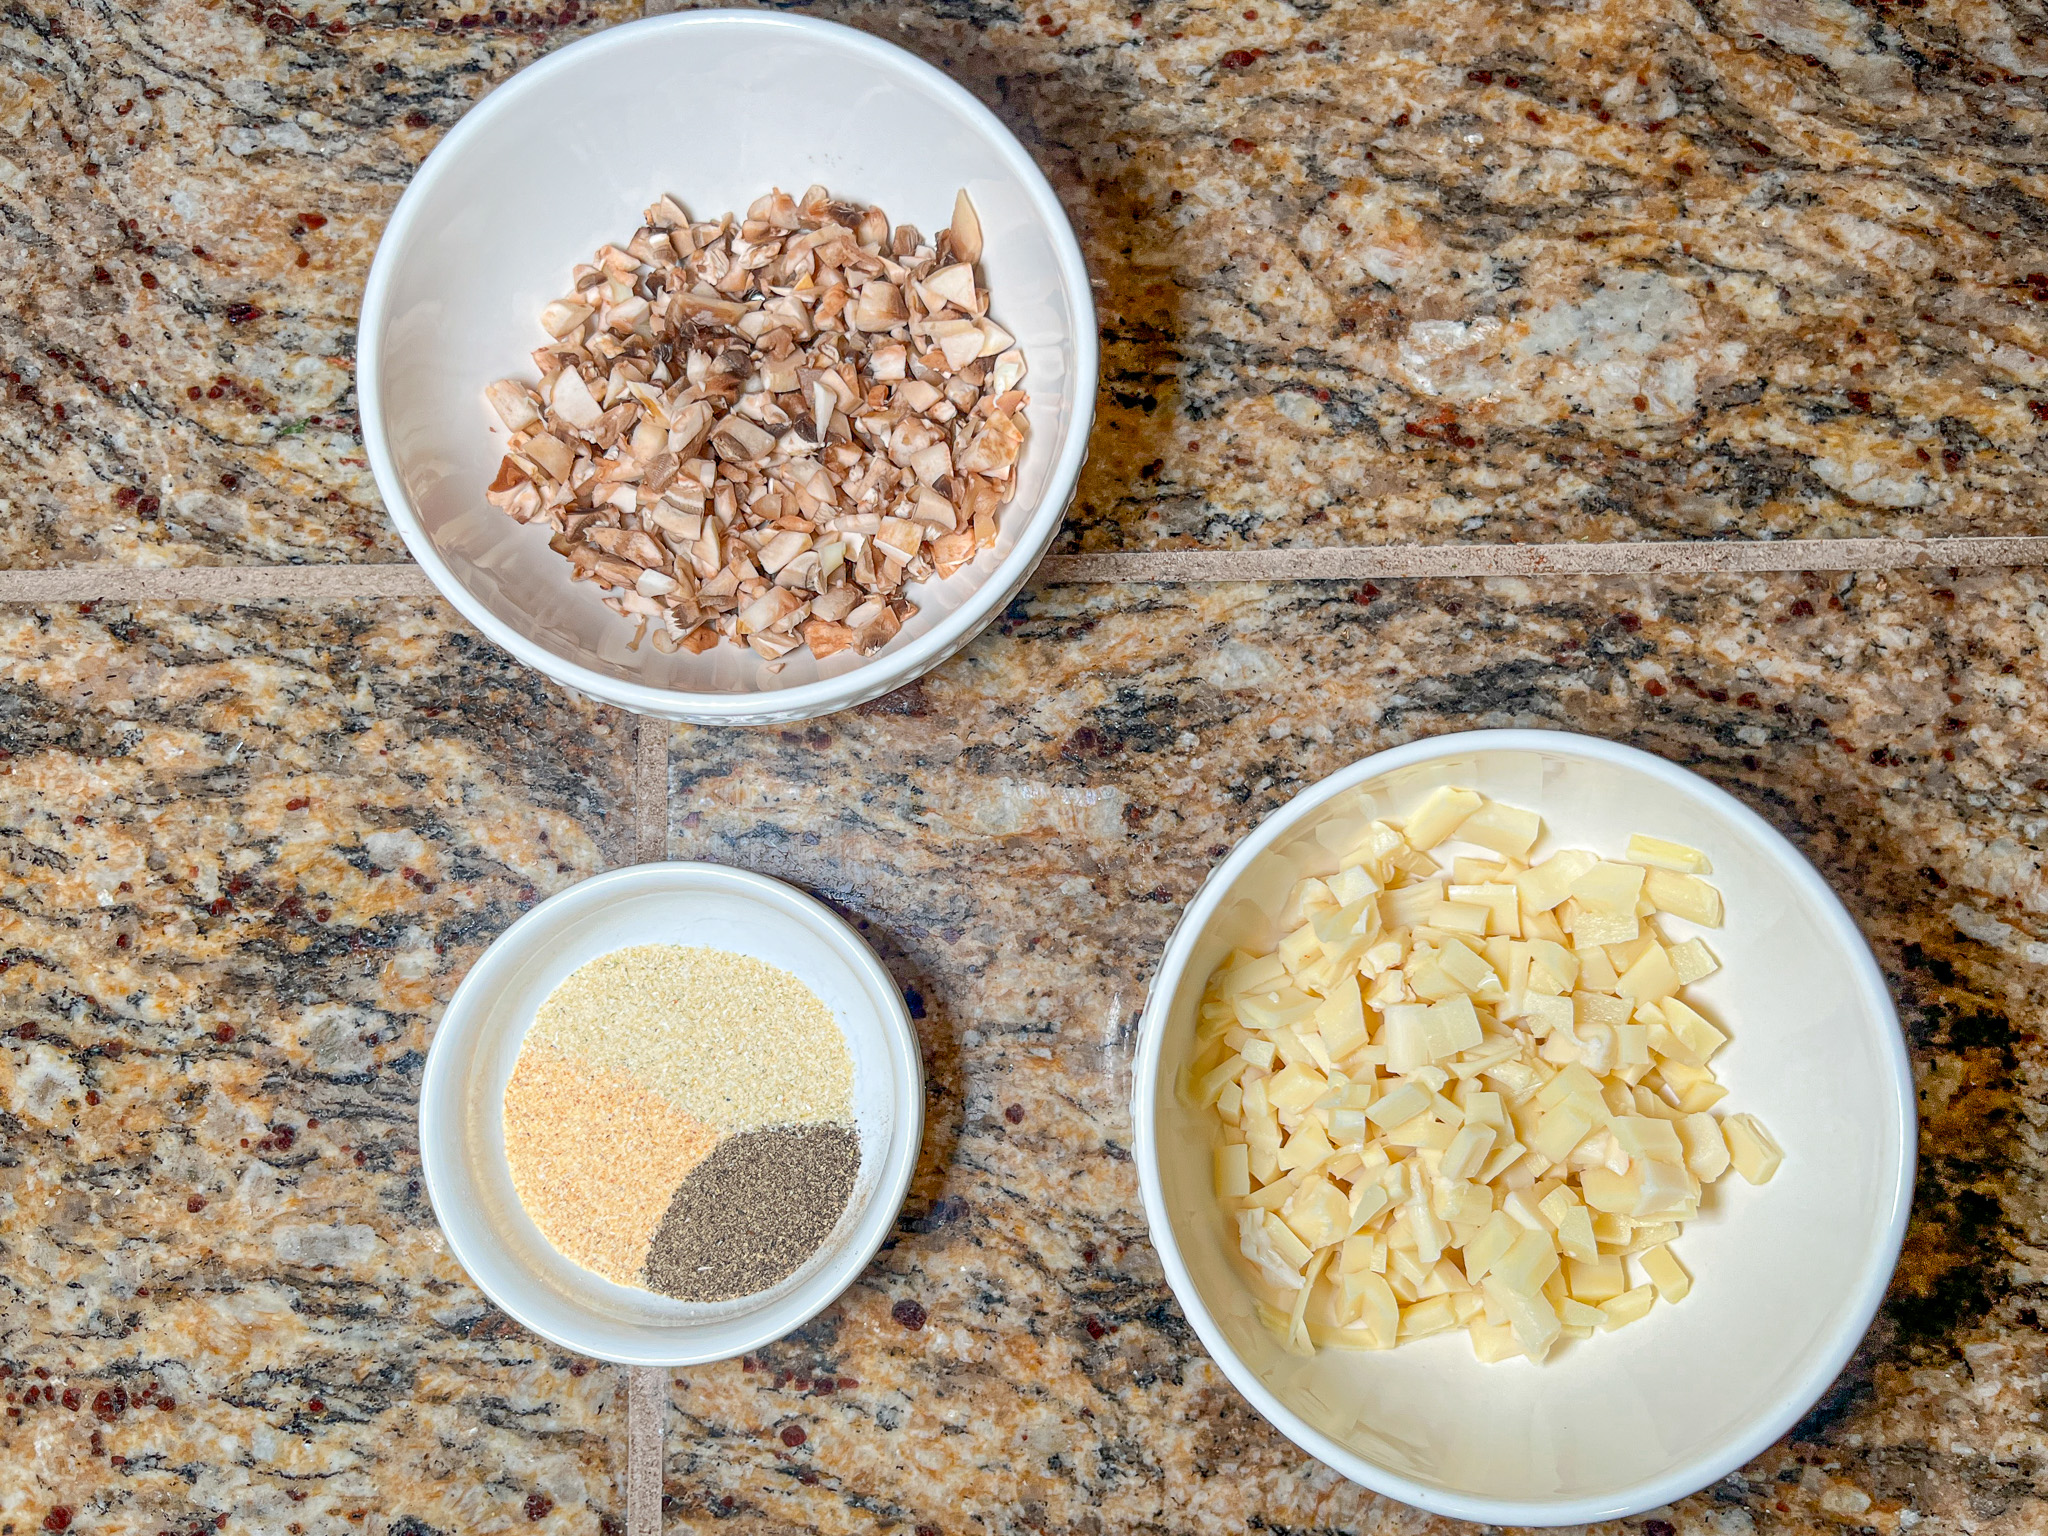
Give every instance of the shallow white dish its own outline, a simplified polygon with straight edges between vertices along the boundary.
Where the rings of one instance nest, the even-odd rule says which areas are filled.
[[[922,1137],[923,1081],[918,1043],[897,985],[856,932],[812,898],[769,877],[710,864],[672,862],[632,866],[584,880],[528,911],[485,950],[452,997],[429,1050],[420,1100],[421,1154],[427,1192],[454,1256],[491,1300],[525,1327],[577,1353],[626,1364],[680,1366],[733,1357],[790,1332],[832,1301],[865,1266],[890,1230],[908,1187]],[[647,942],[702,945],[758,957],[796,974],[830,1008],[846,1037],[855,1066],[854,1100],[863,1166],[848,1208],[826,1243],[791,1278],[759,1295],[723,1303],[688,1303],[611,1283],[554,1251],[522,1208],[512,1184],[504,1148],[503,1097],[520,1045],[542,1001],[567,974],[601,954]]]
[[[394,210],[368,276],[359,331],[358,384],[366,450],[381,495],[409,550],[446,598],[488,638],[557,682],[639,713],[710,724],[758,724],[806,719],[868,700],[922,675],[964,645],[1020,591],[1059,527],[1086,454],[1097,377],[1097,326],[1087,271],[1066,214],[1027,152],[985,107],[942,73],[889,43],[826,21],[762,11],[695,11],[620,25],[559,50],[515,75],[471,110],[429,155]],[[518,526],[483,499],[504,450],[482,390],[501,376],[531,377],[541,311],[599,245],[631,236],[647,206],[666,191],[701,219],[741,210],[773,184],[798,195],[817,182],[933,234],[949,221],[957,190],[967,189],[983,225],[991,314],[1017,337],[1028,362],[1029,436],[995,547],[950,579],[910,589],[919,612],[876,657],[792,655],[777,675],[755,653],[724,644],[700,656],[628,649],[634,628],[603,608],[591,586],[574,584],[540,528]]]
[[[1440,1514],[1499,1525],[1552,1525],[1621,1518],[1685,1496],[1747,1462],[1784,1433],[1836,1377],[1866,1330],[1895,1266],[1911,1201],[1917,1118],[1910,1065],[1884,981],[1852,919],[1809,864],[1773,829],[1721,790],[1668,761],[1596,738],[1540,731],[1494,731],[1436,737],[1383,752],[1321,781],[1270,817],[1212,873],[1172,935],[1142,1018],[1134,1078],[1135,1149],[1147,1219],[1171,1286],[1204,1344],[1238,1389],[1296,1444],[1359,1484]],[[1569,1345],[1547,1365],[1478,1363],[1462,1329],[1378,1354],[1323,1350],[1311,1361],[1288,1355],[1260,1322],[1232,1261],[1236,1238],[1211,1197],[1211,1115],[1185,1107],[1174,1087],[1192,1042],[1198,999],[1216,962],[1235,945],[1271,943],[1270,914],[1299,874],[1335,868],[1311,830],[1331,815],[1404,815],[1432,788],[1450,782],[1543,814],[1543,850],[1578,845],[1617,857],[1634,830],[1673,838],[1708,852],[1727,907],[1727,926],[1705,933],[1724,969],[1692,989],[1732,1037],[1714,1065],[1730,1091],[1726,1108],[1757,1113],[1784,1148],[1784,1166],[1765,1187],[1724,1180],[1675,1246],[1696,1280],[1691,1296],[1626,1329]]]

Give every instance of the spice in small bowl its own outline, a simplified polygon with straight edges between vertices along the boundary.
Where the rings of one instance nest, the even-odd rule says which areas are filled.
[[[862,1153],[853,1113],[854,1062],[832,1011],[795,975],[763,960],[714,948],[647,943],[602,954],[574,970],[546,997],[524,1039],[504,1094],[505,1153],[519,1201],[547,1241],[567,1258],[613,1282],[692,1302],[727,1301],[767,1291],[794,1275],[834,1231],[858,1184]]]

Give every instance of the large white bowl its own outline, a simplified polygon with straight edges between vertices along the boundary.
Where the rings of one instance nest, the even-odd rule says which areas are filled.
[[[809,718],[861,702],[913,680],[964,646],[1021,588],[1057,531],[1085,458],[1097,377],[1096,321],[1087,271],[1070,225],[1050,186],[1017,140],[967,91],[905,51],[855,30],[811,18],[756,11],[696,11],[621,25],[566,47],[518,73],[475,107],[430,154],[396,207],[371,267],[361,314],[358,383],[365,443],[378,488],[408,548],[442,593],[487,637],[558,682],[639,713],[711,724],[760,724]],[[541,529],[516,525],[483,499],[504,448],[482,390],[500,376],[531,377],[541,309],[565,291],[572,266],[637,229],[644,209],[665,191],[700,218],[740,210],[773,184],[797,194],[817,182],[933,234],[949,222],[957,190],[966,188],[983,223],[991,314],[1017,337],[1028,361],[1029,436],[995,548],[950,579],[911,590],[920,611],[876,657],[793,655],[778,675],[746,649],[722,645],[700,656],[628,649],[633,627],[603,608],[590,584],[575,585]]]
[[[1754,813],[1689,771],[1629,747],[1560,732],[1500,731],[1441,736],[1383,752],[1321,781],[1274,814],[1213,872],[1172,936],[1142,1018],[1134,1084],[1135,1148],[1147,1218],[1170,1284],[1202,1341],[1238,1389],[1296,1444],[1357,1483],[1440,1514],[1501,1525],[1552,1525],[1623,1517],[1681,1498],[1747,1462],[1786,1431],[1839,1373],[1868,1326],[1896,1263],[1910,1205],[1917,1129],[1909,1060],[1882,977],[1853,921],[1806,860]],[[1449,782],[1542,813],[1546,847],[1581,846],[1618,857],[1631,831],[1663,835],[1706,850],[1726,901],[1727,925],[1707,935],[1724,968],[1695,989],[1732,1037],[1715,1062],[1734,1109],[1756,1112],[1784,1147],[1784,1166],[1767,1186],[1723,1181],[1677,1245],[1696,1282],[1690,1297],[1624,1330],[1570,1345],[1546,1365],[1478,1363],[1462,1329],[1378,1354],[1325,1350],[1310,1360],[1287,1355],[1258,1319],[1231,1257],[1235,1236],[1211,1197],[1211,1115],[1184,1106],[1175,1086],[1191,1048],[1198,1000],[1214,964],[1234,946],[1271,943],[1271,914],[1299,873],[1335,868],[1311,832],[1328,817],[1406,813],[1430,789]]]
[[[671,862],[631,866],[584,880],[532,908],[489,946],[456,989],[429,1050],[420,1097],[420,1145],[427,1192],[452,1253],[489,1299],[527,1328],[578,1353],[626,1364],[681,1366],[729,1358],[789,1333],[837,1297],[864,1267],[892,1228],[915,1167],[923,1126],[923,1078],[918,1042],[896,984],[855,931],[815,900],[769,877],[706,863]],[[690,1303],[609,1282],[557,1253],[526,1213],[512,1183],[504,1143],[503,1097],[522,1041],[549,992],[582,964],[622,947],[654,943],[701,945],[753,956],[794,973],[829,1007],[846,1037],[854,1068],[854,1107],[863,1163],[847,1209],[821,1248],[785,1281],[758,1295],[717,1303]]]

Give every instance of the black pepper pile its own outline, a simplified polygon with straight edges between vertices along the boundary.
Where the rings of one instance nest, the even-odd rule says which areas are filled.
[[[652,1242],[645,1265],[646,1281],[653,1290],[682,1300],[706,1302],[727,1300],[764,1291],[793,1274],[827,1238],[853,1194],[861,1163],[858,1133],[850,1126],[834,1123],[771,1126],[725,1138],[680,1184]]]

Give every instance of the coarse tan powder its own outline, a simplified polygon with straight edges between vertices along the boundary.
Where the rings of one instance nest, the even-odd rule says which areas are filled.
[[[598,1068],[529,1041],[518,1057],[505,1097],[506,1152],[517,1197],[551,1244],[570,1259],[621,1285],[639,1285],[641,1264],[677,1186],[717,1143],[718,1129],[685,1114],[626,1075]]]
[[[504,1096],[505,1145],[513,1183],[523,1207],[556,1250],[607,1279],[694,1300],[725,1299],[762,1289],[793,1272],[831,1230],[851,1193],[859,1165],[858,1134],[852,1127],[853,1068],[849,1048],[833,1014],[799,978],[759,959],[708,948],[647,944],[615,951],[580,966],[547,996],[523,1042]],[[656,1249],[666,1256],[659,1278],[654,1275]]]
[[[852,1120],[853,1062],[831,1012],[797,976],[752,957],[701,947],[646,945],[617,950],[580,966],[543,1002],[526,1043],[554,1048],[594,1066],[628,1075],[687,1114],[729,1132],[782,1123]]]
[[[795,1272],[829,1235],[852,1195],[861,1165],[858,1135],[850,1126],[829,1123],[759,1128],[724,1139],[678,1187],[646,1257],[646,1283],[654,1290],[684,1300],[704,1302],[733,1299],[766,1290]]]

